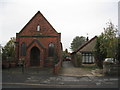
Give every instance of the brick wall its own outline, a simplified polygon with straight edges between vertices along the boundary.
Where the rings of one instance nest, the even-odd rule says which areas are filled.
[[[106,75],[113,75],[111,76],[116,75],[118,75],[120,72],[119,73],[120,69],[120,65],[116,64],[103,63],[103,73]]]
[[[59,60],[61,56],[61,42],[60,44],[61,40],[61,34],[56,31],[52,26],[40,12],[38,11],[33,17],[23,28],[19,33],[16,33],[16,60],[19,60],[21,58],[25,58],[26,62],[25,60],[27,66],[30,66],[30,54],[31,50],[33,47],[37,47],[40,51],[40,66],[44,66],[45,62],[46,58],[47,60],[48,54],[48,47],[50,43],[53,43],[55,46],[56,52]],[[24,42],[25,43],[27,47],[26,56],[21,56],[21,44]],[[40,25],[40,31],[37,31],[37,26]],[[36,40],[37,42],[34,42]],[[34,43],[32,43],[33,41]]]
[[[61,68],[62,64],[62,60],[61,60],[54,66],[53,71],[54,74],[58,74]]]

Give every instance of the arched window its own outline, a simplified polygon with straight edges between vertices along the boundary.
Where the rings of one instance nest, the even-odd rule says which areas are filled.
[[[40,31],[40,25],[37,26],[37,31]]]
[[[26,56],[26,44],[23,42],[21,45],[21,56]]]
[[[49,46],[48,51],[49,49],[48,54],[48,56],[51,57],[53,57],[55,52],[55,47],[53,43],[50,43]]]

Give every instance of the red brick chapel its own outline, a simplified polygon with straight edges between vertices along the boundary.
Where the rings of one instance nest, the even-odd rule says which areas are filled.
[[[42,67],[47,66],[53,66],[54,60],[56,59],[54,58],[55,56],[58,61],[61,60],[61,53],[62,49],[61,38],[61,33],[58,33],[47,20],[41,13],[39,10],[32,18],[23,28],[19,33],[16,33],[16,58],[19,63],[24,57],[25,65],[28,66],[38,66]]]

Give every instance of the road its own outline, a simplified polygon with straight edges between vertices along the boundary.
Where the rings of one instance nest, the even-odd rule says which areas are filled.
[[[52,70],[48,68],[40,69],[42,68],[30,68],[25,70],[25,73],[22,73],[20,68],[16,68],[8,70],[3,70],[2,84],[3,88],[44,88],[42,87],[49,88],[117,88],[118,86],[118,79],[117,77],[113,77],[97,76],[92,75],[91,72],[86,72],[84,71],[83,73],[81,72],[75,71],[79,69],[74,68],[70,62],[64,62],[63,67],[59,75],[54,75],[52,74]],[[79,70],[81,71],[81,69]],[[83,74],[84,72],[84,76]]]
[[[77,77],[66,77],[68,78],[61,76],[61,77],[65,79],[61,80],[57,80],[60,79],[60,76],[56,78],[52,77],[41,82],[39,80],[37,83],[35,79],[32,80],[19,83],[17,82],[3,82],[3,88],[14,88],[12,87],[19,88],[26,88],[28,87],[33,88],[48,87],[48,88],[53,87],[57,88],[61,87],[72,88],[116,88],[118,87],[118,83],[117,80],[119,79],[113,78],[103,78],[105,79],[96,78],[95,80],[93,77],[88,78],[90,77],[82,77],[78,79],[75,78]],[[90,79],[92,78],[94,79]]]

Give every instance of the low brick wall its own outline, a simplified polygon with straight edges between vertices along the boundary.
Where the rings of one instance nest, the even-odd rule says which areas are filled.
[[[106,75],[118,75],[118,74],[120,70],[120,65],[110,64],[103,64],[103,73]]]
[[[61,60],[54,66],[53,71],[54,74],[58,74],[60,69],[62,65],[62,60]]]

